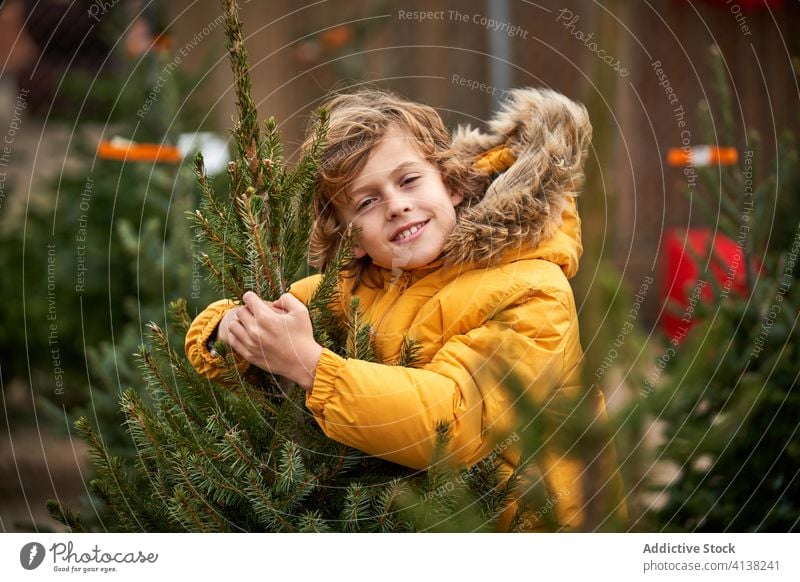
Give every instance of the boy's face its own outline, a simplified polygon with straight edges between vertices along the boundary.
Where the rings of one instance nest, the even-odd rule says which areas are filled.
[[[456,216],[454,208],[463,198],[461,194],[452,194],[445,185],[438,169],[424,158],[414,145],[414,139],[398,129],[390,128],[371,153],[364,168],[356,175],[349,189],[347,204],[339,211],[341,219],[362,231],[354,252],[356,259],[368,255],[376,265],[384,268],[410,270],[426,265],[436,259],[441,253],[447,238],[455,226]]]

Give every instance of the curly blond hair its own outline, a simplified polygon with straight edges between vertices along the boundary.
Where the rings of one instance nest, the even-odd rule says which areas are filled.
[[[322,271],[331,263],[346,233],[348,225],[341,222],[337,212],[347,202],[352,181],[366,164],[372,150],[383,138],[390,128],[398,128],[409,136],[424,158],[440,171],[445,185],[450,192],[462,194],[467,203],[481,196],[487,184],[486,176],[472,169],[472,159],[451,149],[451,137],[438,113],[431,107],[411,101],[385,90],[369,88],[350,93],[337,93],[322,105],[330,114],[329,128],[318,172],[313,210],[315,219],[309,246],[309,264]],[[366,256],[361,259],[353,259],[345,268],[356,277],[356,284],[362,282],[366,269],[371,263],[370,257]],[[305,150],[311,145],[311,131],[303,146]]]

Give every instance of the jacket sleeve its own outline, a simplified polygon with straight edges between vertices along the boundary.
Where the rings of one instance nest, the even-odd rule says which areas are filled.
[[[213,302],[194,319],[186,335],[185,342],[185,353],[193,367],[202,375],[215,382],[222,382],[226,369],[224,358],[209,351],[208,346],[210,339],[215,336],[218,327],[226,312],[230,309],[237,306],[235,302],[226,299]],[[289,291],[306,305],[320,280],[320,275],[313,275],[296,282]],[[238,371],[242,373],[251,365],[245,360],[234,353]]]
[[[212,303],[194,319],[186,335],[185,342],[185,354],[198,373],[215,382],[222,382],[226,367],[224,357],[209,351],[209,343],[211,338],[216,335],[217,328],[228,310],[237,306],[235,302],[225,299]],[[248,362],[234,353],[234,357],[237,363],[237,368],[241,374],[250,366]]]
[[[495,315],[481,326],[451,338],[436,353],[430,363],[421,368],[391,366],[343,358],[325,349],[317,367],[314,385],[305,402],[325,433],[331,438],[375,456],[417,469],[428,468],[433,458],[436,424],[442,420],[451,424],[451,437],[448,453],[450,461],[470,466],[489,454],[497,436],[514,429],[513,397],[503,386],[502,376],[511,373],[522,383],[524,395],[543,405],[554,391],[561,388],[570,372],[565,369],[565,351],[580,349],[573,301],[570,291],[527,289],[518,301]]]

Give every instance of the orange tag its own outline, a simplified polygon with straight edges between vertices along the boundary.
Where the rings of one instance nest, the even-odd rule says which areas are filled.
[[[104,140],[99,143],[97,152],[99,157],[102,159],[126,161],[163,162],[168,163],[179,163],[183,157],[179,149],[174,146],[163,144],[140,143],[125,141],[106,141]]]
[[[734,147],[723,147],[705,145],[688,148],[671,148],[668,150],[667,161],[670,166],[687,166],[692,165],[698,167],[717,165],[735,165],[738,161],[738,150]]]

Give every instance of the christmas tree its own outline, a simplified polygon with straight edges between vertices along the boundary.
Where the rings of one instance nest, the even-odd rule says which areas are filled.
[[[800,448],[797,437],[800,402],[798,367],[800,348],[798,257],[800,250],[797,197],[800,186],[797,143],[790,133],[782,137],[774,170],[760,178],[754,160],[760,160],[761,147],[754,131],[738,137],[732,116],[734,108],[720,52],[714,48],[712,62],[722,110],[722,138],[733,144],[745,137],[741,165],[699,169],[709,192],[718,193],[708,205],[708,217],[719,225],[720,232],[737,243],[737,258],[746,269],[746,293],[730,292],[735,265],[722,262],[710,248],[703,258],[710,268],[699,277],[713,288],[713,300],[699,303],[693,316],[697,322],[676,349],[667,367],[668,379],[647,401],[647,409],[664,424],[665,444],[660,448],[658,460],[672,462],[680,471],[661,493],[667,501],[655,516],[665,528],[683,531],[796,531],[800,525]],[[711,269],[725,273],[728,278],[718,281]],[[707,103],[700,108],[710,116]],[[709,127],[708,136],[718,134]]]
[[[185,335],[191,320],[184,299],[171,303],[172,320],[164,326],[151,324],[150,347],[141,346],[138,357],[146,379],[150,404],[135,389],[126,390],[121,401],[126,426],[138,453],[133,464],[110,453],[101,436],[84,417],[75,424],[88,443],[97,475],[89,487],[114,515],[117,529],[124,531],[336,531],[493,530],[512,502],[512,491],[527,463],[521,463],[511,475],[501,479],[497,454],[467,470],[447,464],[448,426],[440,426],[437,451],[427,472],[418,472],[369,456],[327,438],[305,410],[305,390],[256,368],[239,374],[234,356],[219,342],[216,347],[229,364],[223,386],[199,376],[170,338]],[[311,230],[311,198],[326,131],[327,113],[319,112],[312,144],[292,170],[284,164],[280,135],[274,118],[260,126],[251,93],[246,53],[235,2],[224,1],[228,45],[236,88],[238,119],[233,131],[234,159],[228,166],[230,197],[221,200],[207,176],[201,155],[196,160],[195,169],[203,198],[200,209],[190,214],[206,252],[198,254],[218,292],[240,299],[246,291],[273,298],[286,291],[291,281],[306,273],[306,249]],[[379,362],[369,325],[364,321],[355,298],[344,314],[334,310],[341,267],[348,262],[351,245],[348,241],[324,274],[308,306],[318,343],[346,357]],[[51,514],[74,531],[85,530],[85,522],[66,507],[52,501]],[[541,423],[535,420],[522,432],[524,458],[534,458],[525,441],[541,442]],[[406,340],[399,365],[414,366],[418,346]],[[542,504],[543,487],[532,487],[529,496]],[[513,530],[524,526],[520,510],[509,526]],[[529,418],[542,418],[533,411],[527,411]]]
[[[145,322],[165,317],[167,301],[190,294],[189,311],[205,306],[212,299],[211,290],[201,288],[200,263],[192,260],[193,230],[184,213],[197,207],[200,197],[192,166],[160,161],[155,155],[134,157],[142,141],[158,141],[166,147],[180,141],[185,132],[198,129],[201,118],[193,108],[179,105],[191,88],[197,86],[200,74],[176,69],[166,42],[141,55],[132,55],[117,47],[109,59],[117,73],[99,86],[87,82],[70,98],[105,104],[103,108],[94,107],[89,121],[81,110],[63,171],[33,194],[24,220],[0,233],[0,256],[9,274],[0,281],[0,288],[7,299],[0,307],[0,352],[2,383],[29,386],[30,397],[7,406],[10,431],[45,425],[48,434],[65,438],[76,418],[87,415],[102,436],[104,445],[117,456],[133,460],[137,452],[123,426],[119,398],[125,386],[144,387],[143,375],[130,357],[145,340]],[[109,38],[124,37],[126,26],[120,12],[118,18],[100,24]],[[136,114],[156,81],[161,84],[158,100],[152,102],[144,119]],[[46,531],[54,524],[39,520],[14,524],[19,529]],[[123,159],[107,157],[109,140],[125,143]],[[84,511],[86,527],[99,528],[110,519],[100,511],[96,520]],[[78,502],[84,509],[101,507],[87,496]],[[99,118],[116,122],[100,127],[92,121]],[[68,475],[77,481],[77,460]],[[112,83],[121,98],[114,100]],[[21,489],[29,486],[23,474]],[[133,87],[120,91],[126,82]]]

